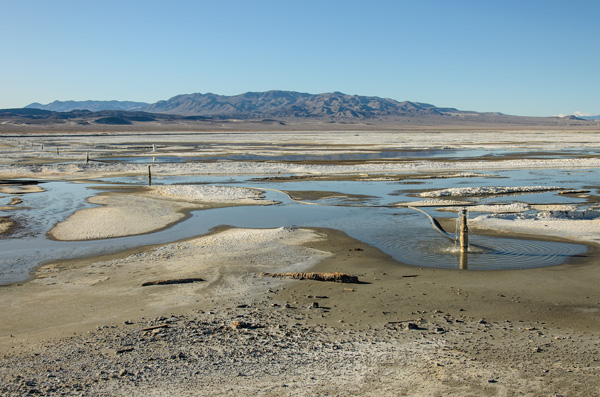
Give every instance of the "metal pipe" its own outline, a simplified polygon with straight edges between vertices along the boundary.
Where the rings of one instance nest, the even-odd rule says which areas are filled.
[[[469,247],[468,238],[468,231],[467,216],[467,212],[466,208],[463,208],[461,212],[461,221],[460,238],[460,242],[461,252],[468,252],[468,245]]]

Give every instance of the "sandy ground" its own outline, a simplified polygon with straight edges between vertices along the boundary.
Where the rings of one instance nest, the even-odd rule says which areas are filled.
[[[0,395],[24,395],[28,393],[80,395],[226,395],[242,393],[262,395],[480,395],[593,396],[599,391],[600,299],[597,236],[600,231],[597,219],[567,219],[523,220],[520,230],[539,221],[548,226],[536,227],[531,232],[558,236],[591,243],[591,251],[560,266],[514,271],[464,271],[422,268],[401,264],[376,249],[336,231],[286,228],[262,230],[230,229],[175,243],[137,249],[108,256],[51,263],[39,269],[34,280],[0,288],[0,375]],[[141,204],[163,217],[155,225],[141,222],[148,231],[176,222],[192,206],[227,204],[227,196],[178,191],[165,194],[112,192],[94,197],[103,206],[79,211],[55,228],[70,239],[89,239],[90,228],[104,236],[143,233],[134,222],[120,222],[122,229],[116,230],[113,221],[103,222],[104,216],[139,220],[144,215],[130,209]],[[1,169],[0,175],[55,176],[105,175],[107,168],[26,165]],[[360,276],[361,284],[344,284],[259,277],[260,272],[294,271],[343,272]],[[347,172],[399,167],[414,169],[413,162],[359,165],[300,165],[316,173],[347,168]],[[142,282],[185,277],[203,278],[197,283],[141,287]],[[491,166],[556,166],[559,161],[506,160],[512,162],[490,162]],[[478,228],[494,227],[509,231],[512,220],[488,217],[473,223]],[[530,139],[535,142],[548,138],[524,133],[530,138],[517,134],[493,135],[500,141]],[[238,169],[260,173],[256,164],[234,163],[222,173]],[[596,159],[568,160],[569,165],[595,167]],[[293,165],[262,164],[268,174]],[[448,162],[417,163],[432,169]],[[207,196],[220,198],[207,204]],[[251,202],[265,204],[251,195]],[[450,169],[462,169],[462,162]]]
[[[9,220],[2,218],[0,218],[0,234],[7,232],[13,226],[13,222]]]
[[[2,322],[1,334],[3,394],[18,395],[37,390],[43,393],[163,395],[227,394],[245,392],[264,395],[458,395],[581,395],[594,395],[598,389],[598,336],[600,297],[597,288],[600,272],[594,262],[519,271],[468,272],[410,267],[398,263],[373,248],[331,230],[274,229],[266,231],[232,229],[188,241],[109,257],[49,265],[39,270],[36,281],[2,288],[1,311],[10,321]],[[361,285],[261,278],[258,271],[342,271],[359,275]],[[191,284],[141,287],[142,282],[172,277],[201,277],[207,281]],[[231,328],[236,320],[243,328]]]
[[[142,316],[155,316],[169,313],[173,310],[189,310],[213,294],[219,299],[230,298],[249,293],[254,276],[262,271],[301,271],[313,265],[329,254],[301,246],[304,242],[320,238],[311,231],[280,228],[273,230],[247,230],[235,229],[176,243],[104,258],[96,258],[48,264],[38,269],[34,280],[24,284],[3,288],[2,312],[7,314],[16,309],[12,316],[13,320],[0,324],[0,334],[6,342],[6,335],[25,337],[50,334],[58,335],[94,328],[100,322],[121,322],[127,319]],[[175,286],[166,295],[161,287],[140,287],[143,282],[167,279],[189,278],[201,277],[205,282]]]
[[[147,233],[163,229],[185,218],[188,212],[194,209],[211,208],[240,205],[266,205],[274,203],[267,200],[262,200],[261,192],[254,189],[229,187],[178,185],[176,186],[161,186],[144,188],[139,192],[126,194],[116,193],[107,193],[89,198],[89,202],[100,206],[77,211],[67,219],[50,230],[48,234],[56,240],[85,240],[120,237]]]
[[[0,187],[0,193],[9,194],[20,194],[31,193],[42,192],[43,190],[44,189],[40,186],[34,185],[28,185],[24,186],[6,186]]]

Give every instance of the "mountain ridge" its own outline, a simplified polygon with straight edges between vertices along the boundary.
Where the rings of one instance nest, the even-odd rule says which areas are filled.
[[[317,94],[312,94],[289,91],[272,90],[263,92],[249,92],[232,96],[226,96],[209,93],[204,94],[200,93],[178,95],[167,100],[156,102],[143,110],[150,112],[189,115],[217,116],[243,119],[268,117],[275,118],[309,118],[332,119],[367,119],[385,117],[439,115],[443,113],[435,105],[408,101],[399,102],[392,99],[369,96],[348,95],[340,92]]]
[[[449,112],[460,112],[453,108],[440,108],[430,104],[411,101],[397,101],[393,99],[370,96],[349,95],[339,92],[312,94],[293,91],[272,90],[261,92],[251,92],[230,96],[207,93],[182,94],[151,104],[143,102],[123,101],[55,101],[45,105],[35,102],[24,108],[67,112],[75,110],[88,110],[93,111],[116,110],[143,111],[151,113],[161,113],[191,116],[199,115],[203,116],[248,119],[269,117],[282,118],[318,118],[341,119],[367,119],[384,117],[440,115]]]
[[[372,128],[376,125],[415,127],[420,126],[471,126],[501,127],[528,126],[569,127],[579,126],[591,127],[599,125],[597,120],[586,120],[573,116],[563,118],[557,117],[541,117],[513,116],[495,112],[475,112],[411,101],[397,101],[393,99],[370,96],[349,95],[339,92],[313,94],[290,91],[272,90],[261,92],[251,92],[230,96],[207,93],[184,94],[142,106],[143,102],[121,101],[55,101],[49,105],[31,104],[17,112],[5,112],[0,121],[6,125],[3,129],[45,124],[60,128],[69,124],[71,128],[94,125],[128,125],[138,129],[153,128],[161,129],[161,125],[186,129],[203,128],[237,128],[244,123],[251,129],[262,123],[266,126],[297,126],[311,124],[341,128],[345,125],[360,125],[364,128]],[[67,112],[40,109],[54,106],[63,109],[85,107],[99,108],[119,107],[115,109],[96,111],[71,109]],[[121,110],[127,106],[142,107],[138,110]],[[41,112],[54,112],[33,114],[36,109]]]

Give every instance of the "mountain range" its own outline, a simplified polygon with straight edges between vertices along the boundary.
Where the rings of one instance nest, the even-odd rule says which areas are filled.
[[[266,129],[285,128],[343,129],[352,124],[359,128],[421,128],[425,126],[433,127],[522,128],[536,127],[565,128],[597,128],[598,120],[586,120],[574,116],[562,117],[533,117],[513,116],[495,112],[482,113],[435,106],[431,104],[368,96],[349,95],[339,92],[312,94],[289,91],[267,91],[228,96],[206,93],[180,95],[154,103],[126,101],[55,101],[46,105],[33,103],[24,108],[0,110],[0,130],[6,131],[37,130],[83,130],[112,131],[119,125],[128,130],[144,131],[181,130],[191,131],[200,130]]]
[[[39,109],[60,112],[68,112],[76,110],[87,110],[95,112],[111,110],[132,111],[190,116],[200,116],[232,119],[254,119],[271,118],[288,119],[292,118],[309,119],[391,119],[399,117],[420,117],[464,114],[482,114],[477,112],[461,111],[454,108],[441,108],[430,104],[407,101],[400,102],[392,99],[368,96],[349,95],[339,92],[312,94],[289,91],[272,90],[264,92],[249,92],[232,96],[227,96],[208,93],[204,94],[200,93],[179,95],[153,103],[126,101],[96,101],[92,100],[80,101],[57,101],[44,105],[36,102],[24,107],[28,109]],[[598,120],[600,116],[586,116],[582,117],[568,116],[568,120]],[[499,113],[485,113],[488,115],[503,116]]]
[[[311,94],[289,91],[268,91],[266,92],[250,92],[233,96],[216,95],[211,93],[203,94],[199,93],[180,95],[151,104],[142,102],[122,101],[55,101],[46,105],[33,103],[25,107],[29,109],[40,109],[61,112],[77,110],[103,111],[108,110],[142,111],[152,113],[173,114],[187,116],[199,116],[244,119],[279,118],[359,119],[386,118],[404,116],[417,116],[440,115],[446,112],[458,112],[458,109],[440,108],[430,104],[406,101],[401,102],[385,98],[353,95],[349,95],[338,92],[319,94]]]
[[[226,96],[211,94],[199,94],[179,95],[165,101],[160,101],[143,109],[149,112],[187,115],[220,116],[243,119],[260,118],[308,118],[331,119],[368,119],[385,117],[439,115],[449,109],[442,109],[429,104],[405,101],[401,102],[385,98],[349,95],[338,92],[319,94],[311,94],[288,91],[268,91],[266,92],[250,92],[233,96]]]

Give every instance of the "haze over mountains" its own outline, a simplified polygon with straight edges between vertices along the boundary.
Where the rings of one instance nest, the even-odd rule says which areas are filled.
[[[67,101],[55,101],[46,105],[41,104],[36,102],[26,106],[25,108],[46,110],[58,112],[67,112],[75,110],[87,110],[97,112],[97,111],[112,110],[138,111],[150,105],[149,103],[128,101],[118,101],[114,100],[108,101],[97,101],[93,100],[79,101],[74,101],[71,100]]]

